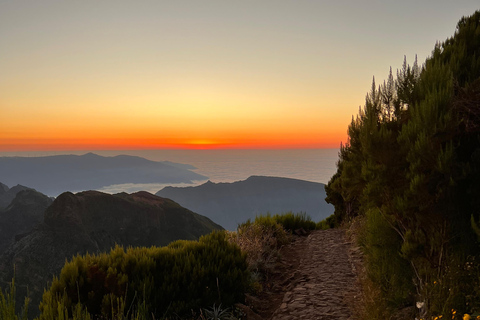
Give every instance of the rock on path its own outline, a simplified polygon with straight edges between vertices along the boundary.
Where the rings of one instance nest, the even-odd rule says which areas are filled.
[[[270,318],[275,320],[298,319],[356,319],[351,304],[357,297],[361,298],[355,270],[355,264],[352,260],[351,244],[345,241],[345,230],[335,229],[330,230],[314,231],[307,238],[293,243],[287,251],[297,253],[283,256],[281,262],[287,273],[287,277],[283,291],[283,299],[279,307],[275,310]]]

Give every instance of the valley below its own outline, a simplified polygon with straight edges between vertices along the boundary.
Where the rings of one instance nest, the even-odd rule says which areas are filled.
[[[5,289],[15,277],[18,305],[22,304],[22,297],[29,296],[31,300],[30,317],[38,315],[37,307],[42,298],[43,291],[60,272],[66,261],[78,255],[107,253],[116,247],[163,247],[176,240],[195,240],[216,230],[236,230],[237,226],[248,221],[254,221],[257,216],[290,212],[308,214],[313,217],[313,221],[320,221],[333,213],[333,208],[324,201],[325,192],[323,184],[288,178],[257,176],[231,183],[207,183],[194,187],[167,187],[159,191],[156,195],[143,191],[128,194],[124,192],[110,194],[94,190],[113,181],[103,178],[123,172],[136,172],[151,180],[130,179],[126,175],[114,178],[116,182],[160,181],[159,173],[175,182],[204,177],[190,171],[192,166],[168,162],[154,163],[137,157],[101,157],[91,153],[83,156],[59,156],[40,158],[16,159],[12,162],[0,157],[3,176],[8,184],[1,184],[0,196],[0,286]],[[45,190],[45,194],[55,194],[62,190],[75,190],[82,187],[89,191],[73,192],[62,192],[55,198],[39,192]],[[15,175],[24,186],[19,184],[9,189]],[[26,165],[32,165],[36,174],[30,174],[32,169],[25,170]],[[82,169],[73,176],[68,171],[76,171],[81,165]],[[135,167],[146,165],[139,172]],[[57,183],[63,174],[62,183]]]

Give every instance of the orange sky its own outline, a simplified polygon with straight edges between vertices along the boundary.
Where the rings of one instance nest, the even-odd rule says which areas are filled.
[[[66,2],[47,0],[0,2],[0,151],[186,148],[338,148],[341,141],[346,142],[346,131],[352,117],[363,103],[373,75],[382,82],[391,66],[399,68],[406,54],[411,62],[416,53],[422,62],[437,41],[452,35],[461,16],[471,14],[478,5],[477,1],[439,4],[435,15],[429,14],[431,6],[415,2],[416,11],[405,10],[413,4],[346,1],[269,1],[255,2],[193,1],[179,2],[145,1],[142,5],[129,1],[94,1]]]

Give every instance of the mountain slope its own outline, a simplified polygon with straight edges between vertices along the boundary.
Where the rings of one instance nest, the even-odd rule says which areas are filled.
[[[4,209],[4,208],[8,207],[17,194],[19,192],[23,190],[24,190],[32,189],[21,185],[17,185],[11,188],[10,188],[6,185],[2,183],[0,183],[0,209]]]
[[[45,209],[52,203],[52,199],[32,189],[30,189],[19,186],[12,188],[9,191],[13,190],[14,188],[21,189],[16,195],[8,207],[4,209],[0,209],[0,254],[4,252],[5,249],[13,243],[15,236],[31,231],[35,226],[43,221]]]
[[[238,224],[258,215],[267,213],[304,212],[311,216],[314,221],[322,220],[333,213],[333,207],[325,202],[325,196],[324,184],[294,179],[274,177],[253,176],[245,180],[232,183],[215,183],[209,182],[196,187],[166,187],[155,194],[172,199],[185,207],[210,218],[229,230],[235,230]]]
[[[67,192],[60,195],[45,212],[44,222],[39,225],[30,233],[20,238],[0,256],[0,278],[3,287],[13,276],[13,268],[15,264],[16,282],[20,288],[17,296],[25,296],[27,284],[35,307],[38,303],[44,287],[54,274],[58,274],[66,260],[77,254],[106,252],[117,244],[124,246],[161,246],[178,239],[195,239],[214,230],[222,228],[207,218],[187,210],[171,200],[161,198],[146,192],[111,195],[93,191],[74,194]]]
[[[140,157],[123,155],[112,157],[104,157],[90,153],[81,156],[73,155],[65,155],[41,157],[0,157],[0,176],[5,184],[20,183],[42,191],[48,195],[55,196],[65,191],[76,191],[96,189],[110,185],[128,183],[188,183],[194,180],[205,180],[206,177],[191,171],[192,167],[187,165],[152,161]]]

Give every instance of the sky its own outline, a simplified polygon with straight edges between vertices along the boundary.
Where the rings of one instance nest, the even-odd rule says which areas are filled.
[[[363,104],[374,75],[378,85],[386,78],[391,66],[394,72],[401,67],[404,55],[411,64],[416,56],[421,63],[430,55],[435,43],[453,35],[458,19],[480,9],[478,0],[362,1],[358,0],[306,1],[302,0],[244,1],[152,1],[0,0],[0,151],[65,150],[212,148],[336,148],[347,139],[347,126]]]

